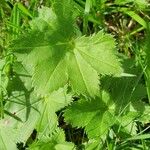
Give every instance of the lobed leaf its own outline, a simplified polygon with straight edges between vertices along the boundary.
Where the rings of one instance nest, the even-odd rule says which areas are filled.
[[[113,125],[115,122],[115,118],[113,112],[113,110],[109,110],[109,109],[104,102],[99,99],[101,98],[97,98],[90,101],[86,101],[85,99],[82,99],[77,102],[74,102],[71,106],[66,109],[64,114],[65,120],[68,124],[69,123],[75,127],[85,127],[85,129],[87,133],[90,138],[96,138],[101,136],[107,132],[111,125]]]
[[[31,24],[32,30],[26,35],[15,41],[11,48],[14,50],[20,59],[26,67],[29,70],[27,71],[32,73],[32,82],[38,94],[42,96],[45,96],[52,92],[69,83],[75,93],[84,95],[94,97],[99,95],[99,74],[120,75],[122,71],[120,64],[116,56],[114,51],[115,45],[114,39],[108,34],[104,34],[102,31],[89,37],[84,37],[75,38],[75,28],[73,22],[72,12],[69,8],[71,1],[69,0],[65,0],[62,2],[58,1],[53,4],[51,9],[44,7],[39,10],[39,16],[33,20]],[[65,5],[62,4],[65,3]]]

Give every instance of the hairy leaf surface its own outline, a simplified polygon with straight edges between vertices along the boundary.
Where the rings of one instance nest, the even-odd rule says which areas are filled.
[[[99,98],[88,101],[84,100],[86,99],[79,100],[79,101],[72,104],[69,108],[65,110],[65,114],[64,114],[66,122],[70,123],[71,124],[75,127],[85,127],[85,129],[87,133],[90,138],[95,138],[101,136],[107,132],[110,126],[114,124],[115,122],[115,118],[113,112],[113,110],[109,109],[105,103],[100,100],[100,98]]]
[[[26,72],[21,64],[17,63],[14,66],[15,75],[14,76],[9,82],[7,88],[9,96],[10,95],[6,102],[4,109],[5,109],[5,115],[4,119],[1,119],[1,130],[5,130],[5,123],[10,129],[10,133],[14,137],[15,137],[13,141],[11,142],[10,140],[10,144],[16,145],[15,144],[14,140],[19,143],[21,142],[25,143],[28,139],[32,133],[35,128],[38,132],[38,137],[45,136],[50,134],[54,132],[57,126],[57,117],[55,112],[63,108],[69,104],[72,100],[71,95],[67,93],[67,87],[61,88],[57,91],[54,92],[50,94],[46,97],[42,99],[36,96],[33,90],[30,85],[31,78],[27,72]],[[6,134],[4,138],[8,138],[10,137]],[[15,134],[14,134],[13,130],[16,130]],[[18,74],[18,72],[20,73],[22,74]],[[26,84],[23,83],[25,82]]]
[[[57,116],[55,112],[63,108],[72,102],[72,98],[71,95],[67,94],[67,89],[65,88],[60,88],[59,90],[52,93],[48,96],[45,99],[42,104],[41,116],[40,117],[36,128],[39,134],[39,136],[37,137],[42,138],[44,136],[48,136],[54,132],[57,127],[58,123],[57,118]]]
[[[71,2],[70,0],[63,0],[60,4],[60,1],[55,2],[51,9],[44,7],[39,10],[39,16],[31,22],[31,31],[27,34],[21,37],[13,43],[12,48],[26,67],[33,74],[32,78],[33,84],[38,94],[44,96],[62,87],[69,82],[71,86],[75,93],[81,94],[86,96],[90,96],[94,97],[98,95],[99,91],[99,74],[120,75],[122,71],[120,64],[117,59],[114,52],[115,44],[114,40],[111,35],[105,34],[102,31],[89,37],[80,37],[76,38],[75,28],[72,15],[72,11],[69,7]],[[62,4],[65,3],[65,5]]]
[[[16,130],[11,128],[8,123],[9,123],[9,120],[6,120],[5,123],[1,123],[1,120],[0,123],[0,149],[5,150],[9,150],[14,149],[12,150],[17,150],[16,142],[17,143],[16,137],[17,133],[16,135]]]
[[[39,141],[35,142],[30,146],[30,150],[48,150],[46,149],[55,150],[75,150],[75,148],[74,144],[70,142],[66,142],[65,139],[65,135],[63,131],[64,130],[62,130],[58,128],[54,134],[49,137],[45,137],[44,139],[39,139]]]

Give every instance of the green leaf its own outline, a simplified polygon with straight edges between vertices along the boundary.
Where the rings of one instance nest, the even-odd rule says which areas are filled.
[[[58,111],[66,106],[71,102],[72,102],[72,98],[70,94],[67,94],[67,89],[66,87],[64,88],[60,88],[59,90],[52,93],[47,97],[45,99],[43,102],[42,106],[41,115],[36,129],[37,129],[39,135],[37,136],[40,138],[42,138],[44,136],[48,136],[54,132],[58,124],[57,117],[56,113],[54,112]]]
[[[91,101],[87,101],[82,99],[77,102],[75,102],[65,110],[65,114],[64,114],[66,122],[69,123],[75,127],[85,127],[85,129],[89,137],[98,137],[106,133],[110,127],[111,126],[115,124],[119,125],[120,128],[121,126],[121,130],[131,135],[135,135],[137,131],[136,125],[134,122],[135,119],[145,113],[145,109],[144,103],[140,102],[142,101],[140,100],[146,96],[146,88],[141,84],[137,84],[139,81],[139,70],[133,70],[135,74],[138,72],[137,76],[133,77],[126,77],[118,78],[106,77],[102,78],[102,99],[100,98],[92,99]]]
[[[70,81],[72,88],[76,93],[80,94],[80,93],[84,95],[84,96],[88,95],[93,96],[98,95],[99,91],[99,77],[97,72],[88,64],[77,50],[74,50],[74,54],[69,54],[68,63],[68,73]]]
[[[50,106],[50,104],[46,105],[48,104],[46,103],[41,105],[44,105],[42,106],[43,108],[41,111],[41,115],[37,123],[36,129],[38,133],[38,138],[42,138],[46,136],[48,136],[54,132],[58,124],[57,117],[57,116]]]
[[[55,150],[74,150],[75,148],[74,144],[69,142],[66,142],[65,139],[65,135],[63,131],[64,130],[62,130],[58,128],[57,130],[52,136],[44,138],[45,139],[40,139],[36,142],[35,142],[31,145],[30,145],[29,149],[32,150],[48,150],[46,149]]]
[[[12,77],[10,81],[9,79],[7,90],[8,92],[8,96],[5,102],[6,102],[4,107],[5,113],[4,119],[1,120],[1,122],[4,126],[6,121],[8,122],[7,124],[14,130],[15,128],[16,132],[15,138],[17,142],[21,142],[25,143],[32,133],[35,128],[35,127],[40,116],[41,104],[41,99],[36,96],[35,95],[32,89],[27,89],[23,82],[24,81],[22,77],[23,76],[19,77],[18,72],[15,72],[13,78]],[[30,82],[31,79],[27,77],[27,83]],[[22,66],[21,68],[17,70],[17,71],[22,70]]]
[[[87,133],[90,138],[95,138],[101,136],[106,133],[110,127],[111,126],[115,123],[115,118],[113,114],[113,110],[109,109],[105,103],[99,98],[95,99],[90,100],[92,101],[87,101],[84,99],[78,100],[80,101],[75,102],[65,110],[64,116],[67,123],[69,123],[75,127],[85,127],[85,129]]]
[[[55,150],[75,150],[75,146],[72,145],[74,144],[67,142],[69,143],[65,142],[64,143],[58,144],[55,146]]]
[[[69,5],[71,8],[70,0],[64,0],[60,5],[60,1],[56,2],[51,9],[44,7],[39,11],[39,16],[33,20],[31,24],[32,30],[27,34],[21,37],[13,43],[11,48],[15,51],[18,56],[18,60],[22,60],[23,64],[28,71],[32,73],[32,83],[36,90],[39,95],[45,96],[54,91],[65,85],[69,82],[72,88],[75,93],[93,97],[99,95],[99,74],[120,75],[122,71],[120,64],[116,56],[114,51],[115,45],[114,39],[108,34],[104,34],[102,31],[89,37],[82,37],[76,38],[75,28],[73,24],[72,10],[69,9]],[[64,3],[66,5],[61,5]]]
[[[52,109],[56,112],[62,109],[66,106],[67,106],[71,103],[73,99],[72,100],[72,95],[66,91],[68,90],[66,85],[64,88],[60,88],[59,90],[55,91],[46,97],[45,100],[48,105],[50,105],[51,109]]]
[[[31,89],[32,87],[31,81],[32,83],[31,78],[31,73],[29,73],[25,67],[26,66],[23,66],[20,62],[16,62],[13,64],[13,68],[14,74],[15,74],[17,78],[15,79],[18,81],[15,81],[12,83],[12,86],[15,86],[16,84],[14,83],[17,82],[18,85],[19,83],[19,85],[22,84],[23,89],[27,88],[25,89]],[[18,88],[20,91],[20,86],[17,85],[17,86],[15,87]],[[12,92],[12,87],[11,88],[10,86],[10,88]],[[20,79],[17,79],[18,78]]]
[[[140,81],[142,70],[140,69],[134,69],[133,64],[136,62],[132,62],[131,66],[127,66],[129,65],[127,63],[123,64],[128,68],[128,72],[131,72],[132,75],[134,71],[135,77],[124,77],[118,78],[106,77],[102,78],[101,83],[102,81],[102,88],[109,93],[111,98],[114,101],[114,105],[116,110],[116,114],[120,115],[126,112],[132,111],[133,112],[137,112],[137,116],[144,111],[145,107],[143,102],[141,100],[146,97],[146,88],[142,83],[141,85]],[[126,60],[126,62],[129,61],[131,60]]]
[[[81,55],[96,71],[101,74],[114,75],[120,75],[122,71],[120,64],[116,56],[115,55],[114,48],[115,50],[115,42],[112,36],[108,34],[103,34],[105,33],[101,31],[96,34],[93,34],[93,35],[89,37],[85,37],[77,38],[76,41],[76,45],[75,47]]]
[[[135,67],[135,62],[128,59],[125,62],[125,69],[129,71],[128,72],[132,74],[134,73],[136,75],[132,77],[124,77],[118,78],[106,77],[102,78],[102,89],[103,89],[108,93],[110,94],[110,99],[111,105],[110,107],[114,108],[115,111],[116,121],[117,119],[116,124],[118,124],[117,132],[118,128],[120,128],[124,133],[123,137],[125,134],[125,133],[129,135],[135,135],[137,132],[137,126],[135,122],[135,119],[140,121],[140,118],[141,120],[143,115],[143,121],[145,120],[144,115],[148,117],[148,112],[146,112],[146,106],[142,100],[142,99],[147,97],[146,89],[145,85],[142,84],[140,79],[141,79],[143,71],[142,72],[141,68]]]
[[[145,108],[142,114],[138,119],[140,121],[144,124],[150,123],[149,122],[150,118],[150,106],[149,105],[145,105]]]
[[[10,150],[14,149],[12,150],[17,150],[16,144],[17,142],[16,137],[17,133],[16,135],[16,130],[10,127],[9,124],[9,120],[7,120],[3,123],[2,124],[0,120],[0,149],[5,150]]]
[[[93,139],[91,139],[86,143],[84,143],[85,147],[85,150],[98,150],[102,149],[102,147],[103,143],[101,141]]]
[[[59,89],[59,87],[63,87],[67,82],[68,78],[67,80],[66,65],[65,61],[58,58],[58,61],[57,59],[54,55],[53,58],[49,57],[49,59],[47,59],[36,65],[35,71],[33,77],[33,84],[38,93],[42,95],[47,95],[47,94]],[[44,69],[45,68],[47,69]]]
[[[130,3],[133,3],[139,7],[141,9],[145,9],[148,5],[148,1],[146,0],[123,0],[125,1],[119,0],[115,0],[115,3],[120,5],[124,4],[123,5]]]
[[[124,134],[123,133],[122,137],[128,135],[128,136],[130,135],[134,136],[132,135],[136,135],[138,130],[137,125],[135,121],[135,119],[136,119],[138,115],[137,112],[134,112],[130,111],[130,112],[123,115],[117,117],[117,124],[119,127],[118,126],[117,131],[120,126],[120,132],[121,130]]]
[[[52,93],[48,95],[45,99],[41,99],[36,96],[32,89],[29,88],[30,90],[27,89],[28,85],[27,83],[27,88],[24,84],[23,81],[26,81],[26,83],[30,82],[30,77],[26,76],[27,80],[24,79],[27,74],[24,77],[23,74],[19,76],[18,72],[23,73],[27,73],[22,66],[18,63],[14,66],[15,68],[15,74],[13,78],[9,81],[7,89],[10,95],[6,102],[6,104],[4,108],[5,110],[5,115],[4,119],[1,120],[1,124],[4,126],[6,121],[11,128],[12,130],[16,130],[16,134],[14,135],[17,142],[21,142],[25,143],[28,139],[32,133],[34,129],[37,129],[38,133],[38,137],[49,135],[54,132],[57,126],[57,117],[55,112],[63,108],[69,104],[72,100],[72,96],[71,94],[67,94],[67,87],[61,88],[59,90]]]
[[[33,94],[33,93],[29,95],[25,94],[22,92],[14,92],[5,106],[6,113],[5,118],[1,120],[3,124],[7,121],[8,121],[9,126],[13,127],[11,128],[17,130],[16,138],[18,142],[22,142],[25,143],[35,128],[37,123],[40,116],[41,102],[41,100],[37,99]]]

